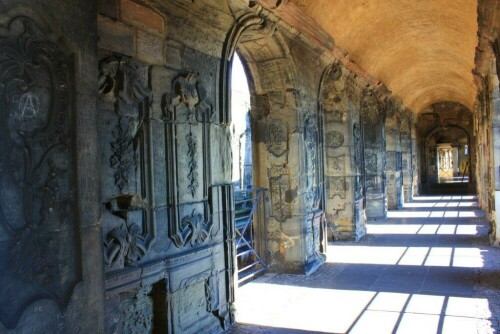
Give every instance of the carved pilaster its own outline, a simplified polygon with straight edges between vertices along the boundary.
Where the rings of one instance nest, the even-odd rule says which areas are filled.
[[[169,223],[168,235],[177,248],[195,247],[208,241],[212,235],[213,222],[210,215],[207,199],[208,193],[208,170],[210,154],[209,142],[209,124],[215,120],[215,116],[212,105],[208,100],[203,86],[199,80],[199,76],[192,73],[184,73],[179,75],[173,80],[171,91],[163,96],[163,111],[167,141],[167,158],[169,190],[171,211]],[[195,207],[189,210],[188,207]]]
[[[125,266],[135,266],[147,254],[155,237],[155,215],[153,210],[150,206],[152,199],[152,173],[150,167],[152,155],[151,138],[151,120],[150,103],[152,99],[151,92],[147,83],[147,67],[128,58],[117,56],[108,56],[100,61],[99,87],[100,107],[106,113],[102,116],[112,125],[110,142],[105,150],[114,179],[115,191],[111,191],[105,200],[107,210],[114,216],[119,218],[117,222],[105,222],[104,231],[104,257],[107,271],[119,270]]]

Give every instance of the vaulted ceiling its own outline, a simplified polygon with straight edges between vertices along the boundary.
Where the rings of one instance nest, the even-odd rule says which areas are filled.
[[[350,59],[383,83],[410,108],[417,112],[436,102],[443,101],[459,102],[472,110],[476,94],[476,88],[472,73],[474,66],[475,49],[478,44],[477,0],[303,0],[291,0],[322,26],[335,40],[336,46],[348,52]]]

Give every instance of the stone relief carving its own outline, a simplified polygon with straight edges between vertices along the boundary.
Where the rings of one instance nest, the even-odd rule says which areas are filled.
[[[0,321],[8,328],[15,328],[25,308],[38,299],[51,299],[57,302],[60,308],[64,309],[76,283],[81,280],[81,265],[77,233],[77,210],[74,186],[74,161],[73,157],[74,133],[71,105],[70,59],[60,47],[45,36],[51,36],[29,18],[21,16],[11,19],[7,26],[0,29],[0,226],[0,266],[2,270],[0,277]]]
[[[188,189],[194,198],[197,189],[199,185],[198,179],[197,146],[197,140],[195,135],[190,131],[188,135],[186,135],[187,146],[188,166],[187,177],[189,181]]]
[[[172,83],[172,93],[163,96],[163,109],[166,120],[173,121],[190,123],[203,122],[213,122],[215,118],[215,114],[212,106],[206,97],[206,93],[204,87],[199,81],[199,75],[192,73],[185,73],[174,79]]]
[[[342,176],[338,177],[333,177],[329,176],[328,178],[327,176],[328,184],[327,182],[328,190],[328,198],[332,200],[335,196],[339,196],[342,200],[346,198],[346,186],[345,177]]]
[[[114,174],[115,184],[119,189],[122,194],[125,191],[129,181],[131,170],[134,165],[133,135],[129,125],[125,117],[120,117],[115,128],[113,129],[112,134],[114,141],[110,143],[112,152],[110,160],[110,167],[115,170]]]
[[[140,117],[141,108],[137,107],[137,104],[144,104],[146,99],[151,98],[151,91],[144,77],[145,75],[139,63],[125,57],[113,56],[109,56],[99,63],[100,71],[98,81],[99,93],[101,100],[113,104],[116,112],[119,116]]]
[[[342,65],[339,63],[335,63],[333,64],[332,64],[328,73],[328,75],[327,79],[329,80],[336,81],[340,79],[342,75]]]
[[[152,153],[152,148],[150,144],[150,104],[152,100],[152,94],[147,83],[147,67],[127,58],[113,55],[105,58],[100,62],[99,87],[100,101],[104,104],[112,105],[116,116],[116,125],[112,131],[112,140],[109,144],[110,148],[109,166],[113,169],[115,185],[118,189],[118,194],[105,199],[106,208],[114,215],[122,219],[118,226],[104,226],[105,234],[103,242],[105,265],[107,270],[118,270],[126,266],[135,266],[148,252],[154,239],[155,229],[154,216],[147,207],[147,201],[151,184],[151,171],[148,167]]]
[[[153,300],[150,294],[153,286],[146,286],[138,290],[135,298],[127,299],[121,302],[120,307],[122,318],[122,325],[123,323],[122,331],[124,334],[145,333],[153,333],[153,317],[154,313],[153,308]]]
[[[378,153],[366,151],[368,152],[365,152],[365,160],[366,172],[369,174],[376,174],[377,172],[377,154]]]
[[[363,145],[361,137],[361,130],[359,124],[355,123],[353,126],[353,131],[354,153],[354,158],[356,174],[354,187],[355,191],[355,199],[359,199],[363,196],[362,189],[362,183],[361,178],[363,166]]]
[[[304,121],[304,137],[306,157],[306,173],[307,177],[306,186],[306,209],[308,212],[319,206],[320,192],[318,185],[319,172],[318,165],[318,152],[319,132],[317,124],[317,117],[313,114],[306,114]]]
[[[344,136],[341,132],[337,131],[331,131],[326,134],[326,146],[333,147],[331,148],[336,148],[341,147],[344,142]]]
[[[290,206],[286,199],[287,192],[289,191],[289,172],[285,167],[281,166],[273,166],[270,171],[270,175],[269,179],[270,185],[270,191],[272,211],[272,216],[277,220],[281,222],[286,220],[291,214],[290,210]]]
[[[341,154],[343,155],[333,156],[327,156],[327,160],[329,172],[334,173],[341,172],[339,171],[344,171],[345,167],[345,154]]]
[[[180,222],[179,226],[176,226],[175,230],[171,232],[171,236],[174,243],[176,247],[181,248],[185,247],[189,245],[194,246],[202,244],[210,238],[211,231],[213,227],[213,223],[210,219],[205,220],[204,215],[200,213],[197,213],[195,209],[193,209],[192,213],[182,218]]]
[[[331,115],[327,118],[333,122],[339,123],[343,123],[346,121],[347,117],[347,113],[344,111],[335,109],[335,110],[332,111]]]
[[[148,249],[146,238],[143,234],[139,225],[141,222],[136,220],[138,215],[141,221],[142,211],[147,205],[140,196],[136,195],[120,195],[110,199],[106,203],[106,208],[115,215],[123,219],[122,223],[108,232],[104,241],[104,258],[106,269],[112,270],[123,268],[125,265],[130,266],[135,266],[140,259],[147,253]]]
[[[278,120],[271,120],[269,125],[267,147],[269,152],[275,156],[279,157],[285,154],[288,150],[288,129],[287,125],[284,121]]]

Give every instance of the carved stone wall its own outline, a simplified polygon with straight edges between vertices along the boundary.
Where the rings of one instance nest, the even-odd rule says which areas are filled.
[[[99,184],[91,171],[97,160],[95,121],[95,97],[88,89],[95,84],[92,72],[95,68],[95,14],[93,2],[65,1],[47,1],[42,4],[26,1],[5,1],[0,4],[0,262],[2,270],[0,277],[0,332],[30,333],[71,332],[102,332],[103,315],[102,294],[102,271],[99,236],[99,205],[94,197]],[[56,17],[49,15],[63,10],[65,15]]]
[[[326,69],[320,89],[320,106],[324,119],[325,165],[325,190],[327,220],[334,240],[357,240],[366,233],[363,204],[362,177],[362,166],[363,160],[361,130],[361,126],[359,118],[359,107],[352,103],[352,97],[347,92],[353,90],[346,86],[355,84],[347,81],[349,71],[340,64],[334,64]]]
[[[101,38],[99,45],[99,101],[98,105],[101,161],[101,200],[103,204],[103,229],[102,240],[106,274],[105,288],[106,302],[106,333],[162,332],[181,333],[218,333],[235,322],[232,309],[234,280],[234,236],[231,173],[231,143],[227,111],[221,101],[223,78],[218,75],[225,63],[222,59],[223,43],[234,21],[227,7],[212,8],[211,15],[220,8],[218,31],[209,32],[205,41],[201,42],[194,26],[201,26],[202,21],[196,19],[206,10],[197,3],[186,2],[187,8],[181,9],[172,1],[149,7],[127,0],[113,4],[100,2],[99,30]],[[136,44],[136,50],[126,50],[123,45],[115,43],[117,30]]]
[[[387,212],[386,176],[385,171],[386,162],[385,145],[385,111],[379,101],[375,93],[370,90],[365,90],[361,102],[361,113],[364,150],[364,188],[366,199],[366,215],[368,219],[385,219]]]

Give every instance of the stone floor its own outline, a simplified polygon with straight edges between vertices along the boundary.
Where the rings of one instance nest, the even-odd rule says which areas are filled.
[[[311,276],[283,275],[268,274],[237,289],[237,319],[239,324],[226,332],[231,334],[322,333],[422,333],[500,333],[500,249],[489,246],[487,234],[489,226],[477,204],[475,196],[435,196],[417,198],[402,210],[389,212],[387,221],[368,223],[368,235],[359,242],[332,243],[329,247],[327,263]]]

